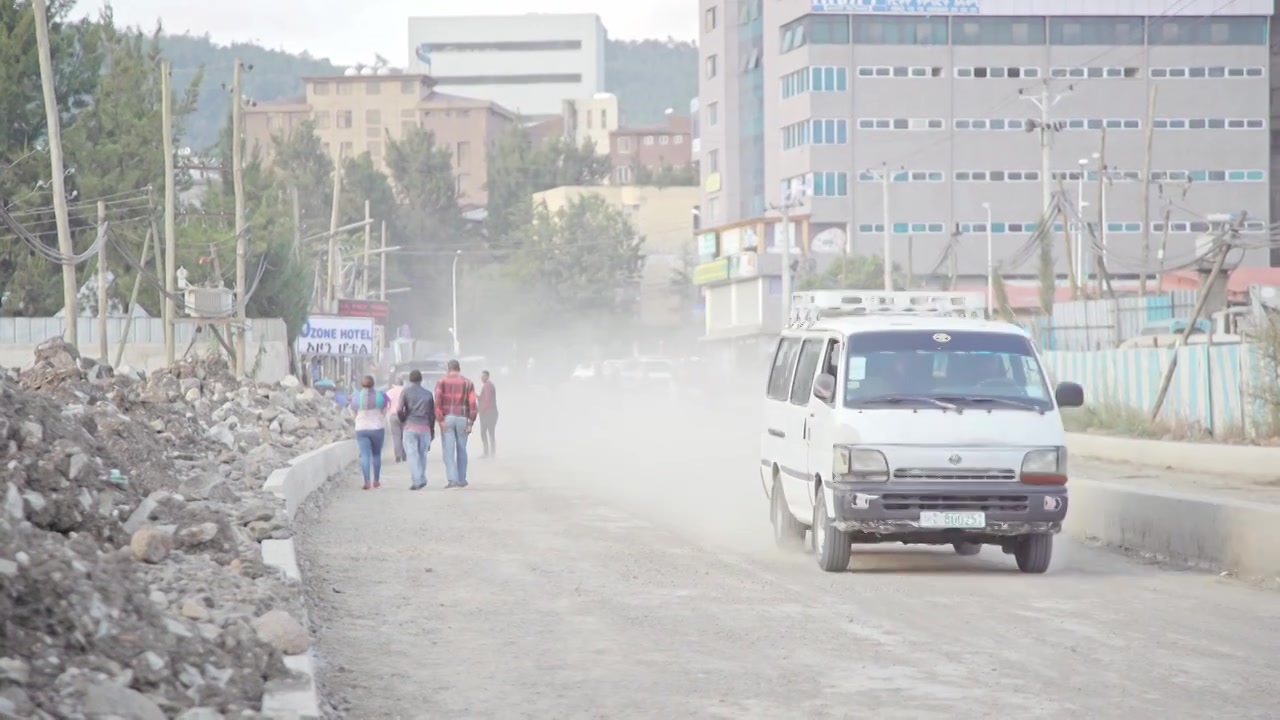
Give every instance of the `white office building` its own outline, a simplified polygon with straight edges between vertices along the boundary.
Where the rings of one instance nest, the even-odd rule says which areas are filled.
[[[492,101],[526,116],[561,114],[563,100],[589,98],[605,90],[605,56],[606,30],[597,14],[528,14],[520,15],[437,17],[415,17],[408,20],[409,72],[429,74],[436,80],[438,91]]]

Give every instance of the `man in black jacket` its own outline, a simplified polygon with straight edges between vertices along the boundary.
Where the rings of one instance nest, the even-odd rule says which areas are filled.
[[[411,476],[411,490],[420,490],[427,485],[426,473],[429,449],[434,436],[434,427],[436,419],[434,396],[432,392],[422,387],[422,373],[414,369],[409,376],[409,385],[404,388],[399,400],[398,415],[403,424],[404,446],[408,460]]]

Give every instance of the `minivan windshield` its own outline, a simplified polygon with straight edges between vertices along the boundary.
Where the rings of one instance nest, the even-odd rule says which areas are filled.
[[[957,331],[903,330],[856,333],[848,338],[844,401],[847,407],[919,405],[934,407],[977,407],[1001,409],[1053,410],[1054,403],[1047,381],[1029,340],[1022,335],[977,331]]]

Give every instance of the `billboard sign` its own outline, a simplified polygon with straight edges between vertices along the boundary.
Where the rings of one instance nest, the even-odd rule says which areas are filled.
[[[811,12],[816,13],[850,14],[873,13],[906,14],[955,15],[980,14],[980,0],[811,0]]]
[[[366,317],[348,317],[312,315],[304,324],[295,342],[295,349],[299,356],[356,357],[366,358],[373,357],[376,344],[374,319]]]
[[[338,299],[338,315],[348,317],[373,318],[376,324],[385,326],[389,317],[389,303],[384,301],[353,299]]]

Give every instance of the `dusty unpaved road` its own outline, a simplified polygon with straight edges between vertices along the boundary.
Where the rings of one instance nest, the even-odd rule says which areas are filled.
[[[326,692],[348,718],[944,718],[1003,715],[1031,718],[1274,718],[1280,716],[1280,594],[1209,575],[1161,569],[1060,539],[1053,568],[1047,576],[1021,576],[1010,558],[989,547],[972,559],[941,550],[857,549],[849,574],[823,574],[808,555],[785,555],[771,548],[766,506],[755,470],[756,442],[748,419],[631,406],[621,418],[584,408],[567,414],[508,403],[501,426],[502,460],[474,463],[468,490],[441,490],[443,472],[435,446],[427,492],[411,493],[404,466],[393,466],[381,491],[362,492],[353,476],[302,538]]]

